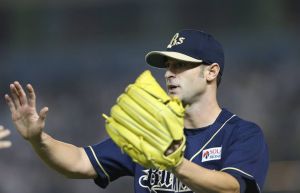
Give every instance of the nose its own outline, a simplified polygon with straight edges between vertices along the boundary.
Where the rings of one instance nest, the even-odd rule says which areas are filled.
[[[174,69],[173,69],[170,67],[171,65],[167,67],[166,66],[165,79],[168,79],[172,77],[175,77],[175,73]]]

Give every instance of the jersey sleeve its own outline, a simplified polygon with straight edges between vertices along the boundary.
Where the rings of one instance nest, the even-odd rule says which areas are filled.
[[[252,123],[247,122],[240,126],[233,132],[234,137],[225,153],[222,171],[226,172],[230,174],[236,178],[239,182],[241,187],[241,192],[248,193],[260,193],[264,183],[267,172],[269,160],[268,155],[268,149],[261,129],[256,125]]]
[[[98,144],[90,146],[84,147],[84,149],[88,156],[92,164],[98,175],[98,177],[94,180],[96,184],[103,188],[104,188],[112,181],[122,176],[132,176],[134,170],[135,164],[127,154],[121,152],[120,148],[110,139],[106,139]]]

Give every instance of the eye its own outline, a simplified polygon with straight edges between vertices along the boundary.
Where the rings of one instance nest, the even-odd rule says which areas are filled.
[[[167,62],[165,62],[165,68],[169,68],[170,64]]]
[[[193,68],[197,67],[201,64],[197,63],[187,63],[186,66],[186,68],[190,69]]]
[[[175,64],[175,68],[182,68],[186,66],[186,64],[181,62],[179,62]]]

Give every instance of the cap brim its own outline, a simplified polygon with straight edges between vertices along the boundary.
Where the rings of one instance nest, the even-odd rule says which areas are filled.
[[[150,51],[145,57],[146,62],[150,65],[159,68],[164,68],[166,67],[165,63],[167,58],[171,58],[177,60],[188,62],[200,63],[204,61],[202,60],[196,59],[187,55],[178,52],[168,51]]]

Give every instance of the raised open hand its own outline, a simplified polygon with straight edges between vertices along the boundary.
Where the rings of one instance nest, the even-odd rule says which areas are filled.
[[[33,88],[29,83],[26,87],[27,89],[28,97],[19,82],[15,81],[14,83],[10,84],[10,89],[11,95],[6,94],[5,97],[7,103],[10,109],[13,121],[18,131],[23,137],[25,139],[31,141],[31,140],[40,139],[42,131],[45,126],[45,119],[48,111],[48,107],[42,108],[38,115],[36,108],[36,96]]]

